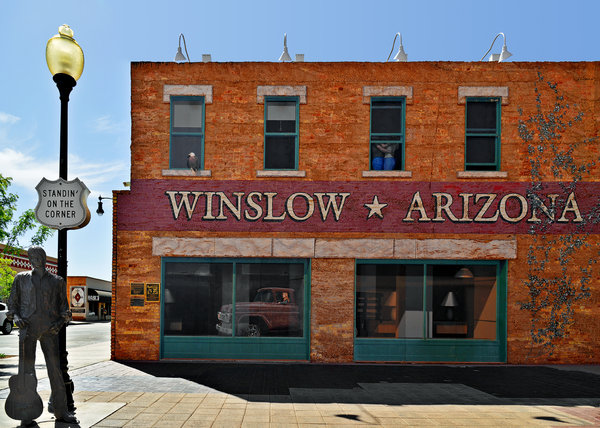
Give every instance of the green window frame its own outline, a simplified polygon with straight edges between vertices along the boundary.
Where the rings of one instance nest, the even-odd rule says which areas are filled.
[[[404,170],[405,166],[405,123],[406,97],[371,97],[370,104],[370,131],[369,164],[371,170]],[[387,162],[376,160],[380,154],[383,155],[382,160],[386,157],[384,152],[377,147],[382,144],[387,145],[387,149],[392,148],[393,167]],[[394,124],[393,120],[395,113],[398,124]],[[390,122],[392,122],[392,127],[390,130]],[[387,123],[382,122],[387,118]]]
[[[160,332],[161,341],[160,354],[161,359],[198,358],[276,360],[308,360],[310,355],[310,259],[258,258],[205,258],[183,257],[162,257],[161,262],[161,283]],[[231,334],[217,335],[169,335],[166,324],[166,315],[169,295],[166,291],[167,287],[167,263],[188,263],[222,265],[230,265],[232,277],[231,289],[223,295],[230,296],[231,319],[236,319],[237,296],[238,280],[239,275],[248,275],[240,270],[240,265],[257,264],[299,264],[303,265],[302,273],[303,277],[303,292],[301,296],[296,296],[297,302],[302,302],[302,336],[296,336],[268,335],[255,337],[240,335],[232,330]],[[216,325],[219,321],[219,315],[215,314],[214,321]]]
[[[264,170],[298,170],[299,146],[299,97],[266,96],[264,100],[264,147],[263,166]],[[294,122],[292,126],[288,108],[293,105],[294,107],[293,117]],[[286,117],[277,119],[277,115],[285,114]]]
[[[204,148],[205,114],[205,96],[170,96],[170,132],[169,169],[188,169],[187,159],[189,154],[193,152],[199,160],[199,169],[204,169]],[[186,115],[185,109],[180,108],[184,106],[190,107]],[[178,123],[180,120],[188,127]],[[177,116],[179,110],[180,112],[180,119]]]
[[[501,162],[501,98],[497,97],[467,97],[465,105],[465,171],[499,171]]]
[[[507,312],[507,261],[441,260],[407,260],[365,259],[356,261],[355,276],[355,316],[354,361],[374,361],[451,362],[506,362]],[[432,280],[428,276],[429,267],[449,266],[488,266],[495,267],[496,275],[495,316],[495,338],[481,339],[454,336],[450,335],[449,338],[432,335],[432,327],[435,321],[432,311],[442,309],[432,304],[435,294]],[[363,310],[364,302],[359,302],[358,265],[402,265],[422,268],[422,283],[416,287],[421,288],[421,320],[412,317],[421,333],[400,337],[368,337],[360,334],[361,326],[357,315],[359,310]],[[385,314],[386,309],[379,304],[371,302],[371,310],[376,307],[379,313]],[[400,317],[396,308],[396,320]],[[434,294],[428,296],[428,290]],[[449,306],[442,302],[441,306]],[[412,276],[413,280],[419,276]]]

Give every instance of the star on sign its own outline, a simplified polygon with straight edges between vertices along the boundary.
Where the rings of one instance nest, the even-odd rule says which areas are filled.
[[[363,205],[370,210],[367,219],[371,218],[373,215],[377,215],[379,218],[383,219],[384,217],[382,210],[384,208],[389,204],[385,203],[380,203],[376,194],[373,199],[372,203],[367,203]]]

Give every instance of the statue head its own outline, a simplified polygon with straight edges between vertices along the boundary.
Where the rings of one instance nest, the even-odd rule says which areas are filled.
[[[28,249],[28,257],[31,264],[34,270],[43,271],[45,270],[46,260],[46,255],[45,251],[42,247],[38,246],[33,246]]]

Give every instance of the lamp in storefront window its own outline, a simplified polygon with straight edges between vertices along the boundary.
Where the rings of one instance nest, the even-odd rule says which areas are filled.
[[[386,61],[389,61],[390,58],[394,49],[395,43],[397,38],[399,37],[399,47],[398,51],[394,57],[393,60],[397,62],[407,62],[407,55],[404,50],[404,48],[402,42],[402,37],[401,33],[398,32],[394,38],[392,48],[388,57]]]
[[[165,303],[175,303],[175,300],[169,288],[165,289]]]
[[[489,49],[483,56],[480,61],[483,61],[486,56],[491,50],[497,38],[501,35],[503,36],[504,42],[501,53],[499,54],[490,54],[489,61],[501,62],[513,55],[507,50],[506,39],[504,33],[500,32],[495,37]]]
[[[288,51],[287,44],[287,33],[284,33],[284,49],[278,61],[281,62],[291,61],[291,58]]]
[[[104,213],[102,200],[105,199],[111,199],[113,198],[99,196],[98,201],[98,207],[96,211],[96,213],[100,216],[102,216]]]
[[[453,320],[454,316],[453,309],[454,308],[458,306],[458,302],[457,300],[454,292],[451,291],[447,293],[447,294],[442,302],[442,307],[448,308],[446,314],[449,321]]]
[[[472,272],[467,268],[466,267],[463,267],[455,274],[455,278],[458,279],[472,279],[474,276]]]
[[[190,62],[189,56],[184,35],[180,32],[179,39],[179,44],[176,55],[174,59],[177,62],[187,61]],[[184,47],[186,55],[183,55],[181,47],[181,41],[183,38]]]

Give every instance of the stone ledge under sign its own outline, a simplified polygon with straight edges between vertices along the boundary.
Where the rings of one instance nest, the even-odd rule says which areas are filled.
[[[453,259],[478,260],[508,260],[517,258],[517,239],[476,240],[472,239],[375,239],[267,238],[185,238],[153,237],[153,256],[174,257],[270,257],[293,258],[347,258],[370,259]]]

